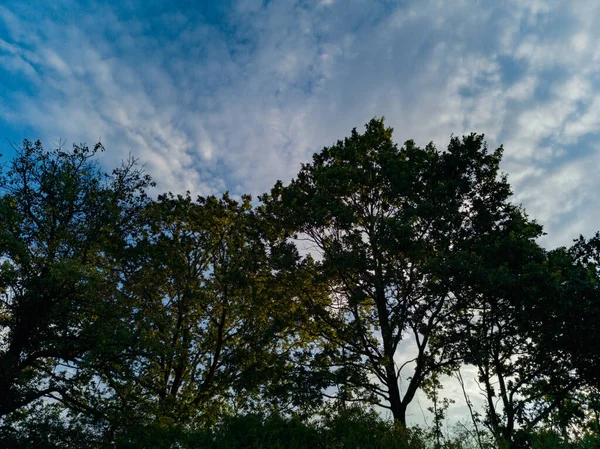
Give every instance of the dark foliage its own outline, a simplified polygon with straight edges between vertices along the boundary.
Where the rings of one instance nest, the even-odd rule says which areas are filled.
[[[287,186],[280,182],[255,206],[248,195],[241,198],[164,194],[153,200],[144,191],[153,184],[132,158],[109,175],[101,172],[95,156],[102,146],[45,151],[39,142],[25,142],[14,160],[3,165],[0,177],[0,447],[47,448],[437,448],[593,448],[600,443],[600,270],[600,235],[576,240],[571,248],[544,249],[537,244],[543,228],[510,202],[511,189],[500,169],[502,148],[489,152],[481,135],[453,137],[445,150],[417,147],[411,140],[399,148],[381,119],[373,119],[362,135],[358,132],[315,155]],[[464,392],[474,429],[462,425],[454,437],[446,432],[445,417],[453,403],[442,396],[441,377],[468,365],[475,368],[486,406],[476,411]],[[407,408],[420,390],[431,399],[432,429],[407,428]],[[389,410],[391,420],[381,418],[380,409]]]

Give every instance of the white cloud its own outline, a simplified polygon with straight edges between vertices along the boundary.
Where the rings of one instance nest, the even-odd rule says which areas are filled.
[[[572,152],[582,139],[595,135],[600,118],[600,104],[595,98],[599,83],[600,52],[592,44],[600,36],[595,26],[600,10],[594,5],[581,6],[568,2],[518,2],[505,6],[488,3],[413,2],[406,5],[358,0],[343,2],[236,2],[227,15],[224,30],[179,11],[153,18],[153,26],[167,26],[172,35],[153,35],[149,23],[134,15],[124,20],[116,9],[98,5],[93,16],[83,13],[58,27],[34,28],[26,17],[0,7],[0,16],[9,34],[0,41],[0,63],[4,69],[27,78],[37,91],[35,98],[18,91],[7,94],[12,106],[0,108],[1,119],[9,123],[30,123],[51,143],[60,137],[73,141],[102,139],[108,149],[107,165],[132,151],[145,160],[161,189],[205,193],[227,189],[257,193],[268,189],[276,178],[289,179],[311,153],[343,136],[375,115],[385,115],[400,142],[414,137],[421,145],[433,140],[443,149],[451,133],[485,132],[491,147],[505,142],[507,169],[521,198],[534,202],[544,217],[554,216],[552,231],[560,233],[574,211],[557,208],[538,191],[519,192],[534,185],[527,173],[554,173],[563,161],[580,161],[587,151]],[[581,229],[591,232],[595,223],[583,212]]]

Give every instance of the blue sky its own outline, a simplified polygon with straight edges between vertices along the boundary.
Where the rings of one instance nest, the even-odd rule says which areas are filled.
[[[546,226],[548,245],[567,244],[580,233],[588,235],[600,227],[597,171],[600,149],[597,137],[600,121],[598,26],[600,11],[597,2],[545,1],[445,1],[344,0],[216,1],[32,2],[8,0],[0,9],[0,153],[10,153],[9,141],[40,138],[50,148],[59,141],[95,143],[100,138],[107,149],[103,162],[110,168],[131,152],[142,160],[162,190],[208,194],[230,189],[234,194],[265,192],[277,178],[290,179],[311,154],[366,123],[372,116],[385,116],[399,143],[411,138],[423,145],[431,141],[444,148],[451,134],[485,133],[490,146],[505,145],[504,167],[515,190],[515,201],[522,202],[529,214]]]
[[[108,170],[131,152],[144,163],[162,191],[208,194],[230,190],[233,194],[266,192],[277,179],[289,180],[312,154],[375,117],[384,115],[399,143],[412,138],[423,146],[432,140],[442,149],[452,134],[485,133],[489,146],[505,145],[504,171],[508,173],[517,201],[550,233],[542,242],[548,246],[567,245],[581,233],[588,236],[600,228],[600,176],[600,95],[600,2],[518,0],[484,1],[305,0],[153,1],[92,2],[76,1],[31,2],[7,0],[0,5],[0,153],[11,154],[10,142],[41,139],[48,148],[60,141],[95,143],[100,138],[107,150],[102,161]]]

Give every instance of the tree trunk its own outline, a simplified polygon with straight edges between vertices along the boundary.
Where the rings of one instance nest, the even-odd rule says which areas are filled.
[[[404,427],[406,424],[406,407],[401,400],[399,388],[396,375],[395,368],[393,362],[386,364],[386,381],[388,389],[388,399],[393,417],[394,421],[401,423]]]

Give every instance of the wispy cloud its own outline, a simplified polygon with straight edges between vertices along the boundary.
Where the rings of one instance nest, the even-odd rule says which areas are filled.
[[[121,8],[99,3],[86,9],[69,0],[36,9],[16,1],[0,8],[0,64],[11,90],[0,91],[0,132],[28,127],[49,145],[58,139],[93,142],[100,137],[107,148],[106,163],[112,165],[131,151],[144,162],[163,190],[211,193],[229,189],[236,193],[265,191],[278,178],[289,179],[310,155],[377,115],[385,115],[399,142],[414,137],[421,145],[433,140],[442,148],[452,133],[485,132],[490,146],[505,144],[505,165],[518,200],[547,227],[547,245],[566,244],[580,232],[590,234],[597,227],[600,202],[595,172],[600,152],[596,144],[600,119],[600,103],[598,99],[600,52],[597,48],[599,9],[597,5],[562,1],[512,2],[436,2],[287,0],[278,2],[232,1],[218,11],[182,9],[174,2],[171,8],[148,8],[134,1]]]

